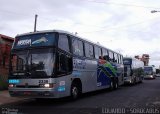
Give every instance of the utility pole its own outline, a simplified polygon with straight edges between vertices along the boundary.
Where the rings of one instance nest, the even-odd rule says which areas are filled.
[[[38,15],[36,13],[35,17],[34,30],[34,32],[36,32],[37,20]]]

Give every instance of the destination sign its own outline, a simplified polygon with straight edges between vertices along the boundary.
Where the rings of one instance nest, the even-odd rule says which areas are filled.
[[[55,45],[55,33],[42,33],[44,34],[40,33],[42,34],[34,34],[22,36],[16,37],[15,40],[13,47],[14,49],[25,48],[33,47],[42,46],[50,46]]]

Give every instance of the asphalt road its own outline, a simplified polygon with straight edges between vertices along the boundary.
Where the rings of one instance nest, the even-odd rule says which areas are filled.
[[[137,84],[133,86],[123,86],[118,89],[114,91],[109,91],[108,89],[100,91],[85,94],[79,99],[75,101],[71,101],[69,98],[65,98],[57,100],[36,101],[35,99],[31,99],[20,102],[9,104],[3,105],[0,107],[3,114],[6,111],[11,112],[15,112],[26,114],[31,114],[29,113],[38,114],[48,114],[46,113],[55,114],[90,114],[119,113],[127,113],[125,114],[132,113],[136,114],[139,113],[148,113],[148,114],[152,113],[156,114],[160,114],[160,77],[159,77],[154,80],[144,80],[143,83]]]

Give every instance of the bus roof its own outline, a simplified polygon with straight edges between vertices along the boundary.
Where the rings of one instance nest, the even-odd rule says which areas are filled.
[[[122,57],[125,59],[137,60],[139,60],[139,61],[141,60],[131,57]]]
[[[122,57],[125,59],[132,59],[132,57]]]
[[[138,61],[142,63],[144,62],[136,58],[132,57],[123,57],[123,59],[129,59],[133,61]]]
[[[30,32],[21,34],[17,34],[16,37],[22,36],[35,34],[40,33],[54,32],[65,34],[67,34],[73,36],[74,36],[80,39],[91,43],[98,46],[106,48],[109,50],[121,55],[123,55],[110,49],[109,48],[97,43],[91,41],[85,38],[80,37],[70,32],[62,30],[44,30],[42,31]]]

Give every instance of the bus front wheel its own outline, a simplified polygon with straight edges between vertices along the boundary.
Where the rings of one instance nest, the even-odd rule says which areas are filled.
[[[80,94],[80,91],[77,85],[75,84],[73,84],[71,88],[71,98],[74,100],[78,98]]]

